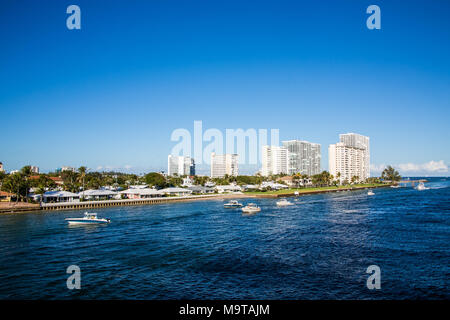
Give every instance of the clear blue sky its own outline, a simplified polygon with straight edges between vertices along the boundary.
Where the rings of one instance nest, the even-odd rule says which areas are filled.
[[[44,172],[65,165],[75,166],[128,168],[136,172],[166,169],[167,155],[175,143],[170,141],[171,132],[178,127],[193,130],[193,120],[202,120],[204,128],[255,128],[280,128],[280,139],[303,139],[322,144],[323,168],[328,168],[328,144],[338,142],[338,133],[355,132],[370,136],[372,164],[394,164],[409,174],[449,175],[445,168],[450,162],[449,134],[450,106],[450,1],[370,1],[358,0],[324,1],[236,1],[232,0],[184,1],[163,0],[135,1],[34,1],[2,0],[0,4],[0,86],[1,136],[0,159],[9,171],[29,164],[38,165]],[[75,3],[81,7],[81,30],[67,30],[66,25],[66,7]],[[381,7],[381,30],[367,30],[365,10],[371,3]]]

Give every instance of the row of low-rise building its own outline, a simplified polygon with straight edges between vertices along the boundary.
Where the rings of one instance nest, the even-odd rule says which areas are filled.
[[[42,201],[45,203],[72,202],[78,202],[82,200],[87,201],[130,199],[144,199],[161,197],[166,196],[187,196],[196,193],[211,193],[209,192],[202,192],[203,190],[197,192],[188,188],[171,187],[159,190],[151,188],[132,188],[118,192],[105,189],[93,190],[87,190],[76,193],[59,190],[47,191],[42,196]],[[42,195],[31,194],[35,201],[39,201]],[[215,192],[214,188],[212,192]]]

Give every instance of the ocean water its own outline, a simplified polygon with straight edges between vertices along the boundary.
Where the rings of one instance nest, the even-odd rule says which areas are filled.
[[[144,206],[108,208],[97,210],[98,216],[110,218],[112,222],[108,225],[88,226],[68,226],[64,218],[82,216],[82,211],[66,211],[0,215],[0,299],[450,299],[450,178],[433,178],[426,185],[431,189],[418,191],[410,187],[374,189],[375,196],[368,196],[366,191],[344,192],[290,198],[296,205],[277,209],[274,199],[241,199],[244,203],[255,202],[263,209],[260,213],[244,217],[239,209],[224,209],[222,200]],[[69,290],[66,286],[67,275],[66,270],[69,265],[78,265],[81,270],[81,290]],[[369,265],[378,265],[381,270],[381,290],[369,290],[366,286],[368,275],[365,271]]]

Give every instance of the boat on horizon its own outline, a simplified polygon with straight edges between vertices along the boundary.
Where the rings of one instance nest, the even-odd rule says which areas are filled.
[[[78,224],[105,224],[110,222],[110,219],[100,218],[97,217],[97,213],[91,213],[85,212],[83,217],[81,218],[67,218],[64,220],[68,221],[69,225]]]
[[[260,206],[259,208],[255,203],[249,203],[244,207],[242,208],[242,212],[245,213],[251,214],[262,211],[261,210]]]
[[[244,205],[240,203],[236,200],[230,200],[230,201],[224,204],[224,208],[239,208],[243,206]]]

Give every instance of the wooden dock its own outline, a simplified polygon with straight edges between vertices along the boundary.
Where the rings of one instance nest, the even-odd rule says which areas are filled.
[[[413,188],[416,184],[428,182],[428,180],[424,179],[419,179],[417,180],[403,180],[396,182],[399,184],[411,184],[411,185]]]

